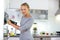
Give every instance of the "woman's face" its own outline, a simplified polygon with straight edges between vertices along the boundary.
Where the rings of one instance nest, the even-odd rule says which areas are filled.
[[[29,8],[26,6],[21,6],[21,11],[23,15],[25,15],[29,12]]]

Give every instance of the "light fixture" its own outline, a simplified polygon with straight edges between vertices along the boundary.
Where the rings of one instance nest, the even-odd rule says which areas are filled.
[[[55,14],[57,22],[58,21],[60,21],[60,9],[58,10],[57,10],[56,14]]]
[[[60,21],[60,14],[58,15],[56,15],[56,20],[59,21]]]
[[[59,0],[58,4],[59,2],[59,8],[56,13],[55,15],[56,19],[56,21],[60,21],[60,0]]]

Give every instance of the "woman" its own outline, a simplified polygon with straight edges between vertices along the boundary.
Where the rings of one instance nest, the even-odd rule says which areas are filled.
[[[7,21],[9,25],[13,26],[15,28],[20,30],[21,32],[20,36],[20,40],[33,40],[33,37],[30,32],[30,29],[33,23],[33,19],[31,15],[29,13],[30,8],[28,4],[27,3],[23,3],[21,6],[21,11],[23,15],[22,17],[20,26],[12,24],[9,19],[8,21]]]

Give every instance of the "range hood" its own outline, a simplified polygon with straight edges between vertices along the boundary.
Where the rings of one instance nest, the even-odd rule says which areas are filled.
[[[60,0],[59,1],[59,8],[56,13],[55,16],[59,15],[60,13]]]
[[[55,15],[56,16],[60,14],[60,9],[58,9]]]

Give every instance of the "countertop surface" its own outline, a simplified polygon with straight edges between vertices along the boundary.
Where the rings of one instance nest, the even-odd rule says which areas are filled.
[[[56,37],[60,37],[60,36],[54,35],[35,35],[32,37],[37,38],[43,38],[41,37],[45,38]]]
[[[60,37],[60,36],[54,35],[33,35],[34,38],[43,38],[41,37],[45,38],[54,37]],[[20,37],[18,36],[13,36],[16,37]]]

